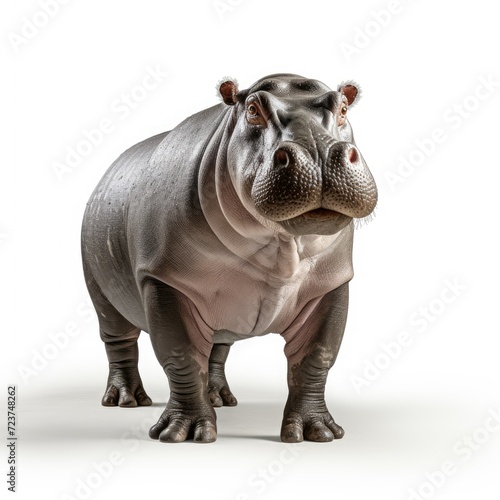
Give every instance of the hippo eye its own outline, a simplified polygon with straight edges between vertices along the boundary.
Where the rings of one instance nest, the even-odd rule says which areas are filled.
[[[258,111],[256,106],[254,104],[250,104],[249,106],[248,104],[247,111],[249,116],[254,117],[258,115]]]
[[[252,125],[266,126],[266,121],[259,105],[255,102],[251,102],[247,104],[246,113],[246,117],[248,122]]]
[[[337,122],[338,126],[340,126],[344,125],[346,121],[346,117],[348,109],[348,106],[346,102],[343,102],[338,114],[337,118]]]

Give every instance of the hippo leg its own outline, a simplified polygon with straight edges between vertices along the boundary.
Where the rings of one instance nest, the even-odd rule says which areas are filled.
[[[109,374],[106,389],[101,402],[103,406],[114,406],[127,407],[148,406],[153,403],[144,390],[138,368],[138,349],[137,340],[141,330],[134,326],[117,311],[102,293],[95,281],[87,275],[87,282],[89,290],[98,318],[101,338],[105,344],[109,365]]]
[[[168,378],[170,389],[170,397],[165,410],[155,425],[149,430],[149,436],[162,442],[181,442],[192,438],[195,442],[206,443],[215,441],[217,436],[216,425],[216,416],[208,395],[208,380],[209,358],[212,345],[197,328],[197,324],[189,314],[190,303],[187,298],[181,297],[168,285],[153,279],[148,279],[143,286],[143,297],[153,349]]]
[[[232,344],[214,344],[211,353],[209,360],[209,384],[208,389],[211,402],[214,407],[229,406],[237,406],[237,400],[230,390],[225,374],[225,363],[229,353],[230,348]]]
[[[346,322],[348,305],[348,284],[346,283],[323,297],[315,312],[303,327],[304,331],[307,335],[308,340],[301,345],[293,344],[300,341],[300,334],[292,339],[285,347],[285,351],[288,361],[288,376],[289,396],[285,407],[281,433],[282,441],[291,443],[300,442],[304,440],[324,442],[342,438],[344,434],[343,428],[337,425],[327,409],[324,397],[325,386],[329,369],[333,366],[341,343]]]

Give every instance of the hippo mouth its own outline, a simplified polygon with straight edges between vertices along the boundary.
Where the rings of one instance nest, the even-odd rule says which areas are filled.
[[[351,221],[352,217],[333,210],[322,208],[311,210],[286,220],[281,221],[280,224],[289,232],[296,235],[316,234],[321,235],[330,235],[336,233],[348,225]]]
[[[344,215],[336,211],[323,208],[317,208],[319,209],[312,210],[304,213],[297,217],[303,217],[306,219],[311,219],[317,221],[323,221],[330,220],[337,217]]]

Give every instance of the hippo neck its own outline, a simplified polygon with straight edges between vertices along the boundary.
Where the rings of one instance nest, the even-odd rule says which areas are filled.
[[[224,247],[234,255],[264,271],[269,278],[273,277],[280,280],[291,279],[296,275],[308,271],[316,257],[345,238],[344,232],[349,232],[351,228],[346,228],[336,235],[328,236],[309,235],[303,236],[295,236],[288,233],[277,224],[260,220],[246,209],[236,193],[227,168],[227,150],[235,122],[235,115],[230,109],[208,145],[201,163],[198,190],[202,209],[207,222]]]

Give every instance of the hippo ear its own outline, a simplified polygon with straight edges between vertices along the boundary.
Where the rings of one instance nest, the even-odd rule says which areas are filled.
[[[349,107],[353,107],[358,102],[361,97],[361,89],[359,85],[355,82],[351,80],[342,82],[343,83],[339,84],[337,90],[347,98],[348,104]]]
[[[237,96],[238,92],[238,82],[233,78],[229,77],[225,77],[220,80],[216,88],[218,92],[224,103],[231,106],[238,102]]]

